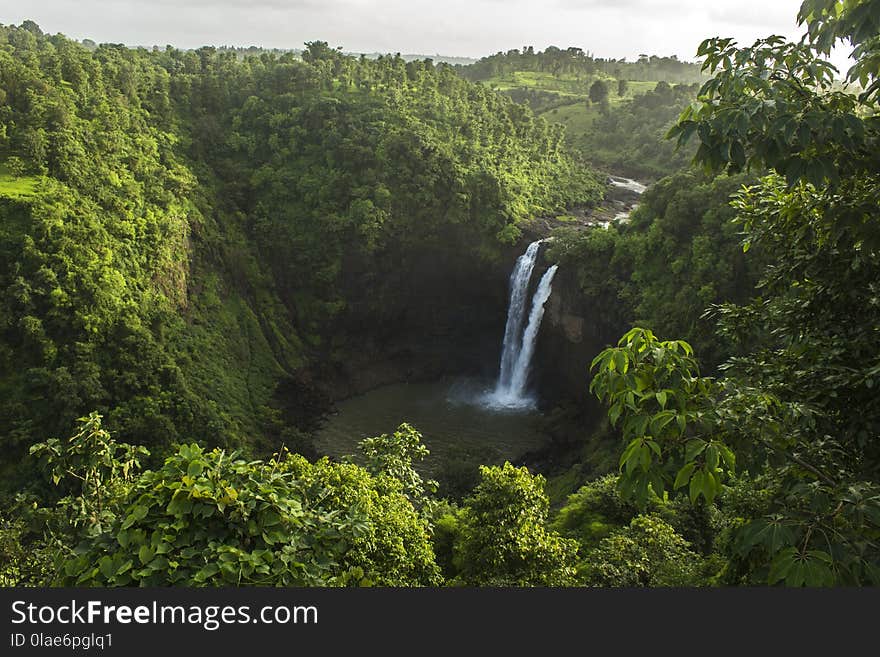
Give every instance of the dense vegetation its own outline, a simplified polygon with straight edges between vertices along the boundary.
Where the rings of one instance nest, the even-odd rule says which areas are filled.
[[[760,296],[745,304],[723,304],[715,309],[720,333],[735,342],[740,352],[726,362],[722,378],[702,377],[692,348],[684,341],[659,341],[652,332],[638,327],[596,358],[592,389],[610,404],[611,421],[620,420],[626,444],[621,460],[621,492],[644,506],[651,496],[686,487],[691,500],[730,505],[743,524],[731,535],[725,579],[730,582],[811,585],[880,583],[880,494],[877,443],[880,418],[874,390],[878,369],[878,208],[880,66],[877,57],[880,5],[877,1],[837,3],[807,0],[798,17],[809,27],[804,42],[792,45],[775,36],[740,49],[728,39],[707,39],[700,52],[716,76],[701,88],[699,103],[685,111],[673,132],[682,141],[695,134],[700,142],[696,157],[709,170],[769,170],[769,175],[737,194],[733,202],[747,248],[760,245],[769,261],[760,282]],[[821,59],[839,38],[851,42],[856,62],[847,77],[863,89],[856,94],[835,88],[830,66]]]
[[[757,247],[747,255],[743,253],[741,228],[733,222],[735,211],[728,203],[729,197],[755,178],[745,174],[714,177],[690,171],[671,175],[648,188],[627,223],[613,223],[607,230],[586,232],[574,229],[558,229],[547,256],[558,262],[576,279],[580,294],[587,299],[589,307],[603,308],[600,331],[602,340],[614,342],[621,326],[649,326],[664,335],[686,335],[711,367],[716,367],[732,353],[733,345],[724,336],[716,334],[713,321],[703,313],[714,303],[746,301],[753,295],[763,261]]]
[[[676,148],[675,142],[665,140],[664,136],[684,109],[695,100],[700,81],[706,79],[698,64],[679,62],[676,58],[642,57],[634,63],[595,59],[578,48],[561,49],[550,47],[538,53],[531,48],[500,53],[459,69],[464,77],[481,82],[521,103],[528,104],[535,113],[566,128],[566,140],[586,161],[601,169],[642,180],[656,180],[674,171],[687,168],[694,154],[694,147]]]
[[[663,139],[681,113],[696,97],[697,85],[678,84],[673,86],[662,80],[651,89],[624,100],[611,111],[600,111],[588,126],[578,131],[573,119],[567,132],[567,138],[586,160],[595,166],[618,174],[644,181],[656,180],[676,171],[688,168],[696,149],[688,144],[678,149],[676,143]],[[551,112],[546,118],[552,119],[555,115]]]
[[[194,52],[133,50],[109,44],[90,49],[29,24],[1,29],[0,146],[7,192],[2,196],[0,351],[0,430],[5,468],[16,465],[30,443],[68,431],[75,418],[98,409],[124,441],[162,447],[194,439],[213,445],[272,448],[281,433],[296,444],[299,424],[270,406],[276,391],[305,367],[316,362],[325,368],[346,357],[345,327],[368,319],[376,323],[397,321],[399,301],[389,301],[390,292],[426,252],[456,252],[460,258],[491,259],[518,236],[522,219],[598,198],[599,184],[564,152],[561,131],[534,117],[527,109],[459,78],[450,67],[389,57],[374,60],[348,58],[320,43],[311,44],[300,62],[291,55],[244,58],[206,48]]]
[[[598,58],[578,47],[560,48],[551,45],[543,51],[535,52],[534,47],[526,46],[521,50],[515,49],[485,57],[470,65],[461,67],[462,74],[470,80],[483,81],[496,77],[502,77],[514,71],[530,71],[548,73],[557,77],[574,76],[578,79],[588,80],[592,77],[610,77],[627,80],[663,81],[678,83],[693,83],[701,80],[702,76],[700,65],[692,62],[682,62],[675,56],[668,57],[641,55],[636,62]]]
[[[452,585],[549,586],[880,585],[880,407],[874,390],[880,382],[880,235],[877,200],[880,190],[880,0],[805,0],[798,18],[808,31],[800,44],[772,37],[742,49],[728,39],[708,39],[699,49],[711,78],[697,90],[661,84],[629,101],[627,85],[594,85],[611,74],[578,50],[498,54],[463,72],[469,77],[527,72],[592,77],[585,92],[603,106],[594,138],[607,167],[644,159],[645,175],[672,174],[649,188],[627,223],[557,232],[548,253],[601,315],[597,331],[609,347],[584,366],[585,385],[607,406],[606,440],[619,445],[616,471],[594,478],[551,508],[544,477],[511,463],[482,467],[471,493],[452,500],[417,471],[426,450],[410,425],[360,442],[363,466],[316,457],[307,447],[309,391],[302,374],[353,356],[350,325],[381,327],[402,321],[396,291],[428,252],[470,260],[497,258],[530,217],[598,201],[601,185],[568,153],[563,132],[502,92],[465,80],[451,67],[393,57],[351,59],[319,42],[309,44],[300,61],[290,55],[131,50],[105,45],[87,48],[28,24],[0,28],[0,252],[0,436],[8,489],[0,521],[0,583],[91,585]],[[688,152],[626,150],[662,130],[692,151],[701,171],[676,171]],[[835,82],[823,56],[841,39],[855,48],[848,89]],[[629,142],[640,113],[657,117]],[[277,406],[279,386],[297,403]],[[686,107],[670,130],[671,112]]]
[[[28,23],[0,28],[0,157],[2,165],[0,416],[6,496],[18,492],[3,520],[4,583],[142,583],[431,584],[439,582],[426,517],[414,511],[414,479],[277,452],[282,444],[313,457],[306,435],[323,401],[307,382],[364,347],[347,334],[398,323],[407,298],[399,289],[425,257],[493,261],[518,238],[523,220],[601,198],[597,177],[566,153],[562,133],[519,104],[460,78],[449,66],[394,57],[350,58],[320,42],[310,43],[300,59],[291,54],[247,56],[209,48],[193,51],[129,49],[118,45],[78,44]],[[84,423],[69,442],[57,441],[80,417]],[[364,446],[377,464],[390,461],[380,448]]]

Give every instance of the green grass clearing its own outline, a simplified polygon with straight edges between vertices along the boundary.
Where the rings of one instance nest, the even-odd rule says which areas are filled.
[[[24,198],[34,196],[40,178],[32,176],[24,176],[16,177],[11,174],[5,164],[0,164],[0,196],[10,198]]]
[[[557,108],[541,114],[548,122],[555,123],[559,123],[566,127],[566,137],[571,140],[584,133],[589,129],[594,121],[600,114],[600,110],[598,106],[594,105],[587,107],[583,101],[578,103]]]
[[[530,71],[516,71],[512,73],[487,79],[482,83],[500,91],[504,91],[516,88],[526,88],[554,92],[560,95],[579,96],[586,95],[594,78],[586,77],[579,79],[572,75],[562,76],[557,77],[550,73]]]
[[[589,130],[595,120],[600,114],[600,107],[594,103],[587,107],[584,96],[583,101],[568,105],[548,110],[540,114],[549,122],[563,124],[566,128],[566,138],[571,142],[575,142],[585,133]],[[632,98],[636,95],[643,94],[655,88],[657,83],[648,81],[629,81],[627,92],[623,97],[617,95],[617,82],[609,79],[609,104],[612,109],[624,101]]]

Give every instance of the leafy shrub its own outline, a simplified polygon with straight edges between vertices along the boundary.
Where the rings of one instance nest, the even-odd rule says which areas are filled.
[[[639,512],[636,505],[621,498],[617,489],[618,479],[617,475],[608,475],[590,482],[571,495],[554,520],[551,527],[565,536],[577,539],[582,547],[591,548],[596,547],[601,540],[609,535],[616,529],[627,524]]]
[[[48,540],[38,524],[30,521],[33,516],[33,508],[30,504],[26,511],[16,506],[13,511],[0,511],[0,587],[35,586],[45,586],[51,582],[54,573],[53,558],[55,546]]]
[[[523,586],[547,585],[551,586],[570,585],[574,583],[574,566],[578,543],[546,529],[549,502],[544,490],[544,477],[531,475],[525,467],[517,468],[507,462],[503,466],[480,466],[482,480],[465,503],[460,519],[460,536],[456,546],[456,564],[459,569],[459,582],[470,585]]]
[[[159,470],[143,473],[123,502],[122,510],[108,531],[82,543],[64,565],[64,583],[72,585],[277,585],[288,586],[356,584],[413,585],[438,583],[438,575],[426,525],[403,494],[400,483],[387,476],[374,477],[355,465],[330,463],[326,458],[312,464],[299,455],[282,454],[269,461],[247,461],[218,449],[209,452],[194,444],[181,446]]]
[[[668,586],[686,586],[699,584],[699,569],[702,564],[701,557],[689,549],[689,543],[675,532],[674,528],[655,515],[637,515],[627,527],[616,531],[601,541],[598,547],[587,555],[584,571],[587,583],[595,586],[616,587]]]

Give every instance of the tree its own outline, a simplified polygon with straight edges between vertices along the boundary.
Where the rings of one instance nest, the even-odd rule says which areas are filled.
[[[609,95],[609,89],[608,84],[605,80],[597,79],[591,84],[589,91],[589,97],[592,103],[601,104],[607,100]]]
[[[617,92],[618,97],[624,97],[627,92],[629,87],[628,82],[625,78],[618,79]]]
[[[564,538],[546,528],[549,504],[544,488],[544,477],[531,475],[526,468],[517,468],[507,462],[502,466],[480,466],[482,480],[465,503],[459,523],[460,534],[455,546],[459,582],[470,585],[517,586],[537,586],[570,585],[574,583],[574,562],[577,549],[576,541]]]
[[[722,478],[735,467],[735,457],[721,432],[722,424],[719,405],[721,394],[713,380],[701,377],[690,345],[683,341],[660,342],[648,329],[634,328],[622,337],[617,348],[605,350],[595,358],[591,367],[597,371],[589,389],[610,406],[609,417],[613,425],[622,419],[622,433],[626,446],[620,458],[621,475],[618,484],[624,498],[633,498],[643,508],[653,496],[662,498],[668,488],[674,490],[687,486],[692,502],[702,495],[710,503],[720,491]]]
[[[675,532],[674,528],[655,515],[637,515],[626,528],[614,531],[611,535],[601,540],[597,548],[586,555],[585,577],[587,583],[594,586],[613,587],[670,587],[693,586],[700,583],[699,572],[702,558],[690,549],[688,542]]]
[[[64,444],[55,437],[32,446],[29,453],[40,462],[56,493],[56,506],[65,511],[66,531],[75,539],[82,536],[95,536],[106,530],[117,518],[119,500],[129,492],[141,467],[140,460],[150,455],[147,448],[116,442],[102,425],[102,416],[93,411],[88,417],[79,418],[80,429]]]
[[[26,20],[22,22],[20,27],[25,30],[37,36],[42,36],[43,33],[40,27],[34,21],[30,20]]]
[[[711,309],[725,335],[737,341],[743,355],[730,359],[720,380],[700,377],[687,346],[675,341],[659,343],[642,331],[629,332],[617,349],[606,350],[595,362],[594,390],[610,401],[613,419],[621,417],[629,439],[621,460],[623,488],[643,501],[667,488],[687,487],[693,500],[724,494],[724,478],[732,476],[735,464],[759,472],[775,494],[738,529],[730,546],[731,576],[738,581],[799,585],[880,583],[880,404],[873,389],[880,381],[880,357],[876,349],[880,312],[876,299],[880,277],[880,235],[876,200],[880,192],[880,123],[876,118],[880,81],[880,1],[806,0],[797,16],[807,31],[798,44],[773,36],[741,49],[730,39],[710,38],[699,47],[707,70],[715,73],[669,133],[683,143],[696,134],[700,143],[694,159],[710,171],[771,170],[761,182],[742,191],[733,202],[745,233],[744,250],[757,244],[774,257],[761,283],[762,296],[744,307],[727,304]],[[847,73],[848,82],[861,85],[861,93],[839,88],[833,81],[833,67],[821,58],[840,39],[852,44],[855,63]]]
[[[384,434],[377,437],[364,439],[358,445],[366,460],[365,468],[374,475],[386,474],[401,482],[404,492],[413,504],[421,509],[429,500],[429,495],[437,491],[437,482],[433,480],[424,481],[420,474],[414,468],[413,463],[423,460],[430,452],[421,442],[422,436],[416,429],[407,423],[402,423],[392,435]]]
[[[22,159],[17,156],[10,156],[5,163],[10,174],[14,178],[19,178],[25,174],[26,170],[26,166]]]
[[[342,57],[341,52],[341,46],[334,49],[329,47],[328,43],[323,41],[305,42],[306,49],[302,55],[304,61],[311,63],[316,63],[324,60],[335,61]]]

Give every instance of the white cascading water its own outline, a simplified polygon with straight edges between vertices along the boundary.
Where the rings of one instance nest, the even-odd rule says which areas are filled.
[[[611,177],[610,180],[611,184],[628,190],[640,195],[647,189],[646,185],[634,180],[626,178]]]
[[[612,185],[625,189],[640,195],[647,189],[646,185],[632,179],[612,177],[608,179]],[[627,222],[631,213],[639,204],[633,204],[627,211],[619,212],[613,217],[612,221]],[[603,222],[603,225],[607,227],[608,222]]]
[[[544,311],[544,305],[552,291],[552,281],[557,269],[556,265],[551,266],[542,277],[533,296],[528,322],[523,332],[527,294],[531,277],[541,240],[530,244],[525,253],[517,261],[510,279],[511,286],[507,320],[503,342],[499,377],[493,390],[486,394],[483,399],[484,404],[490,408],[505,409],[529,408],[534,406],[534,399],[527,395],[526,388],[531,361]]]
[[[522,333],[526,310],[528,289],[541,241],[530,243],[525,253],[518,258],[510,277],[510,293],[507,317],[503,342],[499,376],[497,388],[509,387],[511,382],[518,355],[521,350],[523,337]]]
[[[544,306],[552,291],[552,280],[558,268],[558,265],[552,265],[542,277],[534,296],[528,324],[522,338],[522,345],[514,367],[509,392],[513,400],[524,399],[526,385],[537,338],[544,312]]]

